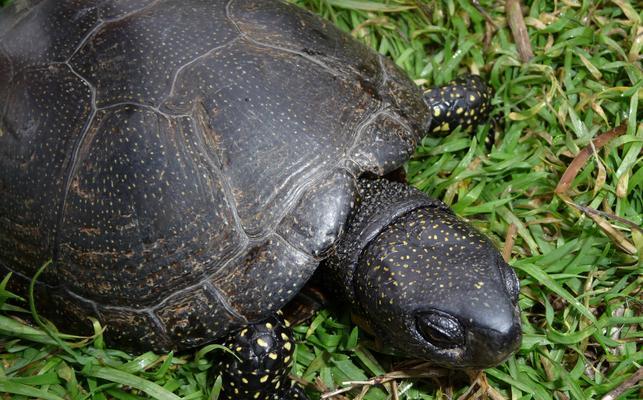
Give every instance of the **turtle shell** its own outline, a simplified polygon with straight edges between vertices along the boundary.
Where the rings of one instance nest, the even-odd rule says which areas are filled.
[[[283,2],[234,0],[118,1],[43,0],[2,10],[0,23],[0,266],[28,280],[47,259],[55,260],[42,274],[38,292],[41,311],[71,330],[82,330],[91,315],[108,326],[107,337],[124,347],[162,350],[187,348],[209,342],[240,326],[266,317],[289,301],[305,283],[341,233],[356,196],[355,179],[366,171],[380,175],[399,167],[409,156],[430,118],[418,88],[390,62],[312,14]]]

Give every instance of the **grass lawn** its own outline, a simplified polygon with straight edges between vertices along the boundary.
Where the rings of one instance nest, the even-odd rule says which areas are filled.
[[[643,247],[643,123],[640,116],[643,100],[643,8],[636,0],[591,1],[585,0],[525,1],[525,20],[534,58],[523,63],[506,20],[504,1],[480,1],[495,27],[467,0],[418,1],[296,0],[297,4],[317,12],[368,45],[394,59],[419,85],[443,84],[463,72],[481,73],[496,89],[494,123],[479,129],[473,136],[458,131],[444,138],[425,138],[407,166],[409,183],[444,201],[494,240],[517,271],[522,285],[520,300],[524,337],[520,351],[500,366],[484,371],[471,386],[468,378],[421,364],[379,355],[369,350],[370,338],[351,323],[349,314],[324,309],[308,323],[295,328],[299,339],[294,372],[308,382],[312,397],[345,387],[344,381],[365,381],[378,375],[383,385],[358,384],[342,398],[385,399],[478,399],[642,399],[642,303],[643,269],[639,258]],[[212,345],[192,355],[130,355],[105,347],[100,334],[88,342],[59,335],[52,338],[41,328],[23,323],[29,304],[14,298],[0,286],[0,398],[86,399],[214,399],[220,383],[206,373],[218,349]],[[495,137],[492,147],[484,141],[489,137]]]

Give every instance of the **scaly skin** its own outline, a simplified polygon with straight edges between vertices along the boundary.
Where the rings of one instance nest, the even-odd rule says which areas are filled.
[[[489,240],[455,215],[446,205],[405,184],[379,179],[359,179],[360,202],[349,222],[347,231],[336,247],[336,252],[319,271],[329,289],[352,306],[353,311],[361,316],[378,337],[399,355],[426,359],[445,366],[459,368],[484,368],[498,364],[518,348],[521,335],[517,300],[519,284],[514,272],[503,260],[498,251]]]

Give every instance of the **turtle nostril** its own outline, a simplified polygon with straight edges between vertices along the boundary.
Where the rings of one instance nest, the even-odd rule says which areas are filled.
[[[491,367],[501,363],[514,352],[519,349],[522,336],[520,323],[517,321],[512,324],[502,327],[498,330],[488,329],[484,331],[479,331],[474,334],[470,342],[470,344],[475,353],[474,359],[476,366],[483,368]]]
[[[424,312],[416,316],[416,323],[419,331],[424,337],[428,341],[435,346],[441,348],[451,348],[463,345],[465,341],[465,333],[463,328],[459,322],[451,316],[441,312],[433,311],[431,312]]]

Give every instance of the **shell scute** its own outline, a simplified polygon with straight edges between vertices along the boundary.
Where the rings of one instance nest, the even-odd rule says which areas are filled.
[[[212,282],[221,292],[236,311],[252,322],[260,321],[281,308],[292,299],[312,274],[318,265],[318,261],[297,250],[275,234],[260,243],[250,246],[246,254],[232,261],[229,269],[213,277]]]
[[[227,43],[238,34],[231,23],[225,16],[221,2],[204,2],[197,7],[185,6],[182,1],[159,2],[121,19],[105,22],[79,50],[69,62],[75,70],[97,88],[97,107],[104,107],[114,104],[129,102],[156,106],[169,95],[176,75],[180,68],[206,53],[211,49]]]
[[[0,197],[0,226],[2,230],[0,237],[0,260],[29,276],[53,255],[58,230],[59,206],[64,196],[65,186],[65,173],[72,160],[76,141],[82,132],[91,112],[91,90],[65,66],[52,66],[48,68],[28,69],[15,77],[6,106],[6,112],[1,122],[0,147],[0,186],[2,193]],[[55,98],[49,95],[57,92]]]
[[[82,38],[92,31],[99,23],[100,19],[98,10],[92,5],[85,1],[41,1],[14,24],[7,20],[7,25],[11,27],[2,40],[7,50],[11,55],[17,70],[22,70],[29,67],[46,66],[53,62],[63,63],[74,54]]]
[[[354,79],[370,82],[371,86],[376,87],[383,78],[383,72],[378,64],[378,55],[362,45],[330,23],[300,8],[281,2],[238,0],[231,3],[228,16],[248,39],[268,47],[295,53],[325,67],[328,72],[339,75],[350,76]]]
[[[220,300],[215,288],[211,284],[205,283],[173,295],[156,309],[155,313],[159,320],[166,328],[168,337],[175,343],[183,343],[188,347],[193,347],[204,344],[223,333],[242,326],[246,321],[235,314],[230,312]]]
[[[319,184],[311,185],[303,194],[296,205],[279,224],[277,232],[291,244],[301,250],[316,257],[320,257],[326,253],[339,237],[343,230],[346,220],[354,205],[356,194],[355,178],[345,170],[340,169],[325,177]]]
[[[351,159],[360,166],[362,170],[368,171],[378,175],[384,175],[400,167],[405,161],[409,159],[415,149],[416,137],[412,129],[402,123],[399,119],[388,113],[383,112],[375,117],[363,130],[359,137],[359,141],[353,150],[351,155]]]
[[[199,138],[199,132],[190,118],[169,119],[153,111],[133,106],[125,106],[103,114],[95,120],[79,150],[64,208],[60,237],[60,258],[65,261],[60,272],[69,288],[79,294],[107,304],[137,306],[158,302],[171,292],[194,284],[220,268],[227,258],[241,249],[244,243],[233,216],[217,166],[213,164]]]
[[[176,347],[164,330],[157,318],[147,310],[139,310],[128,308],[114,308],[100,307],[99,315],[100,321],[109,321],[106,327],[106,337],[112,341],[118,343],[121,347],[138,351],[148,350],[165,351]]]

